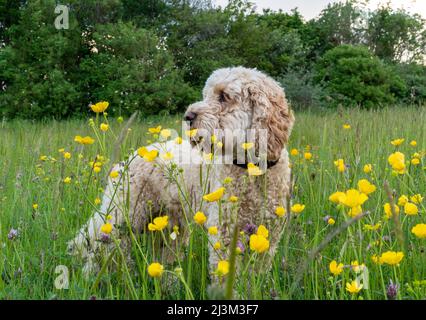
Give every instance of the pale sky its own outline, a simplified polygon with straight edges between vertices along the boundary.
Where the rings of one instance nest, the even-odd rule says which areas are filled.
[[[264,8],[270,8],[276,10],[281,9],[287,12],[296,7],[297,7],[306,20],[316,17],[328,3],[337,2],[339,0],[251,0],[251,2],[255,3],[258,11],[260,11]],[[403,8],[412,13],[419,13],[426,19],[426,0],[370,0],[367,8],[374,9],[381,5],[390,1],[393,8]],[[213,2],[223,7],[228,3],[228,0],[214,0]]]

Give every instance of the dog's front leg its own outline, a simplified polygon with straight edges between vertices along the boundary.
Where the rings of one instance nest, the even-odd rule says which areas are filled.
[[[110,178],[103,198],[101,207],[79,231],[75,238],[68,242],[68,252],[72,255],[81,257],[84,262],[83,273],[86,277],[98,271],[100,266],[98,262],[102,254],[107,255],[114,246],[112,239],[119,239],[119,226],[123,225],[126,220],[125,215],[127,211],[126,207],[127,182],[118,180],[117,182]],[[111,233],[107,228],[102,232],[102,226],[109,223],[112,227]],[[121,170],[118,166],[112,170]]]

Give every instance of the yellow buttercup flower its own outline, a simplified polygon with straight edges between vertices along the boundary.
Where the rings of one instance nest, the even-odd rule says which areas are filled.
[[[357,260],[351,262],[351,269],[356,273],[358,273],[365,268],[365,264],[361,264],[361,266]]]
[[[417,206],[414,204],[409,202],[405,204],[404,209],[404,213],[407,215],[417,215],[419,211]]]
[[[147,270],[149,275],[154,278],[162,277],[161,276],[164,271],[164,266],[157,262],[155,262],[149,265]]]
[[[189,137],[191,138],[195,137],[198,131],[198,129],[190,129],[192,130],[188,130],[184,133]]]
[[[93,166],[93,170],[95,173],[99,173],[100,172],[102,168],[99,166],[95,166],[94,168]]]
[[[301,213],[305,208],[305,205],[304,205],[298,203],[294,204],[291,208],[291,212],[297,214]]]
[[[213,158],[213,153],[204,153],[203,151],[203,158],[206,162],[210,162]]]
[[[344,265],[341,263],[338,264],[334,259],[329,265],[329,269],[331,273],[335,276],[336,276],[340,275],[343,271]]]
[[[158,127],[153,127],[148,129],[148,132],[152,134],[158,134],[160,133],[162,128],[161,126],[156,126]]]
[[[152,149],[154,150],[149,151],[144,147],[142,147],[137,150],[138,155],[143,158],[146,162],[151,162],[155,160],[157,158],[158,154],[158,150]]]
[[[96,113],[100,113],[105,111],[108,108],[109,104],[108,102],[104,101],[102,101],[90,106],[93,112],[94,111]]]
[[[38,204],[36,203],[35,202],[32,206],[33,209],[36,210],[38,209]]]
[[[411,164],[414,165],[419,165],[420,164],[420,160],[418,158],[414,158],[411,160]]]
[[[250,242],[249,240],[250,249],[258,253],[262,253],[268,250],[269,248],[269,241],[262,235],[254,234],[250,236]]]
[[[342,194],[339,198],[340,203],[341,203],[348,207],[353,208],[361,206],[364,202],[368,200],[368,196],[366,194],[362,193],[355,189],[351,189],[346,191],[346,193]]]
[[[70,159],[71,157],[71,153],[69,152],[65,152],[64,151],[63,156],[65,159]]]
[[[207,221],[207,218],[203,212],[199,211],[193,216],[194,220],[197,224],[202,225]]]
[[[307,160],[311,160],[312,158],[312,153],[308,152],[305,152],[304,154],[304,158]]]
[[[165,139],[168,139],[171,135],[171,130],[167,129],[164,129],[160,131],[160,136]]]
[[[345,166],[344,161],[343,159],[339,159],[335,161],[334,160],[334,165],[335,165],[339,172],[344,172],[345,170]]]
[[[368,174],[372,172],[373,170],[373,168],[371,164],[367,164],[365,165],[364,165],[363,169],[364,173]]]
[[[276,208],[275,213],[278,217],[280,217],[284,216],[284,215],[286,212],[285,208],[281,206],[280,206]]]
[[[210,140],[213,144],[217,142],[217,138],[216,135],[211,135]]]
[[[173,159],[174,157],[173,153],[169,152],[165,152],[167,153],[163,153],[161,156],[162,159],[168,161]]]
[[[399,197],[398,201],[398,205],[400,206],[404,206],[409,200],[407,196],[405,195],[403,195]]]
[[[229,177],[225,177],[223,181],[223,184],[230,184],[233,180],[233,178]]]
[[[105,123],[101,123],[100,126],[100,130],[104,132],[108,131],[109,129],[109,125]]]
[[[335,220],[333,218],[329,218],[327,221],[328,224],[330,225],[334,225],[335,224]]]
[[[68,177],[64,178],[63,182],[66,184],[70,184],[72,180],[72,178],[71,177]]]
[[[363,210],[362,212],[362,208],[361,206],[357,206],[355,207],[351,207],[349,212],[348,213],[349,216],[353,218],[361,214],[362,214]]]
[[[100,231],[105,234],[110,234],[112,231],[113,227],[111,223],[106,223],[101,226]]]
[[[416,147],[417,145],[417,141],[413,140],[410,142],[410,144],[411,146]]]
[[[232,196],[229,197],[229,201],[233,203],[238,202],[238,200],[239,200],[237,196],[232,195]]]
[[[379,259],[379,262],[383,264],[394,265],[398,265],[402,260],[404,256],[403,252],[388,251],[383,253],[382,254]]]
[[[259,225],[258,229],[257,230],[256,234],[264,237],[267,238],[269,237],[269,232],[265,226],[263,225]]]
[[[426,239],[426,224],[418,224],[412,228],[411,231],[415,236],[421,239]]]
[[[215,250],[219,250],[221,247],[221,245],[219,241],[215,243],[214,243],[213,247]]]
[[[296,149],[291,149],[290,154],[293,156],[297,156],[299,153],[300,152]]]
[[[167,227],[168,225],[168,216],[161,216],[155,218],[152,223],[149,223],[148,228],[149,231],[160,231]]]
[[[75,135],[74,141],[80,144],[85,145],[89,145],[94,143],[95,141],[94,139],[89,136],[83,137],[82,137],[78,135],[76,137]]]
[[[371,194],[372,193],[376,190],[376,186],[372,184],[366,179],[360,179],[358,183],[358,187],[359,191],[367,195]]]
[[[215,226],[210,227],[208,229],[208,233],[211,235],[217,235],[218,233],[218,228]]]
[[[391,144],[394,146],[398,146],[402,144],[405,140],[406,139],[403,139],[399,138],[401,139],[396,139],[391,141]]]
[[[98,205],[102,202],[100,198],[96,198],[94,201],[95,205]]]
[[[411,195],[410,199],[413,203],[418,204],[420,204],[423,200],[423,198],[421,194],[417,194],[412,196]]]
[[[173,232],[178,235],[179,235],[179,226],[178,225],[174,225],[173,228]]]
[[[174,139],[174,141],[175,143],[180,145],[181,143],[182,145],[183,139],[180,137],[178,137]]]
[[[259,167],[252,163],[248,163],[247,168],[247,169],[249,176],[259,176],[263,174],[263,172]]]
[[[225,260],[220,260],[222,261],[219,261],[217,266],[216,273],[221,276],[224,276],[228,274],[229,272],[229,262]]]
[[[352,294],[355,294],[360,292],[363,286],[364,285],[359,284],[356,280],[353,281],[349,283],[348,281],[346,284],[346,291],[347,291]]]
[[[242,148],[245,150],[249,150],[253,148],[254,147],[254,143],[250,142],[246,143],[244,143],[242,144]]]
[[[343,127],[343,129],[347,130],[351,129],[351,126],[348,124],[344,124]]]
[[[395,152],[388,157],[388,161],[389,163],[396,172],[400,174],[404,174],[406,166],[405,165],[405,156],[403,153],[399,152]]]
[[[379,259],[381,258],[376,255],[372,255],[371,258],[371,259],[373,262],[373,263],[381,265],[379,264],[382,264],[381,260]]]
[[[41,155],[39,159],[41,161],[47,161],[48,157],[45,155]]]
[[[110,176],[112,179],[116,179],[119,175],[119,172],[117,171],[111,171]]]
[[[331,195],[330,194],[329,200],[336,204],[340,203],[340,198],[345,196],[345,193],[343,192],[336,192]]]
[[[203,196],[203,199],[209,202],[214,202],[220,200],[223,196],[226,188],[222,187],[213,192]]]

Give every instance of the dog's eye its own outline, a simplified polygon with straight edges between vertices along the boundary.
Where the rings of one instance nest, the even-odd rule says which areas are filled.
[[[218,97],[220,103],[223,103],[229,100],[230,99],[229,95],[222,91],[219,95],[219,99]]]

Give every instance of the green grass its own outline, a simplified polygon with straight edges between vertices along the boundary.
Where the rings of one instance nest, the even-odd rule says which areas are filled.
[[[426,108],[405,108],[401,107],[375,111],[344,110],[334,113],[329,112],[319,113],[300,112],[296,114],[296,123],[288,149],[297,148],[300,154],[292,159],[295,184],[292,201],[306,205],[305,211],[294,217],[279,248],[270,273],[237,282],[236,295],[258,299],[386,299],[386,288],[390,281],[399,284],[398,299],[425,299],[426,293],[426,281],[426,239],[418,239],[410,231],[415,224],[426,223],[425,199],[419,206],[419,215],[406,216],[402,207],[397,221],[384,219],[383,205],[389,200],[383,185],[387,180],[396,199],[403,194],[410,196],[416,194],[426,195],[425,151],[426,147]],[[207,288],[209,283],[206,257],[208,244],[203,233],[198,231],[191,238],[189,253],[193,259],[185,259],[183,276],[188,284],[188,290],[181,284],[169,285],[165,279],[153,280],[147,276],[146,265],[137,252],[135,267],[126,270],[124,263],[114,256],[119,268],[107,268],[102,275],[85,280],[80,273],[82,263],[66,254],[66,244],[91,214],[93,200],[102,195],[103,179],[110,164],[106,164],[96,180],[84,169],[85,163],[99,154],[111,156],[113,144],[111,138],[106,138],[107,151],[100,150],[98,144],[83,147],[73,142],[75,135],[95,135],[87,122],[77,121],[36,123],[18,120],[0,123],[0,299],[87,299],[93,296],[104,299],[181,299],[189,297],[188,292],[201,299],[215,296]],[[339,208],[327,199],[333,192],[356,188],[359,179],[367,179],[378,187],[362,208],[370,213],[335,236],[313,260],[308,259],[309,252],[314,249],[334,230],[339,229],[348,218],[346,210]],[[165,127],[178,127],[179,117],[151,118],[134,124],[123,143],[120,155],[123,159],[129,150],[147,144],[150,137],[146,132],[148,128],[161,123]],[[333,276],[327,268],[332,259],[349,266],[354,259],[368,267],[368,287],[353,296],[345,290],[346,282],[354,280],[357,274],[347,266],[339,276]],[[396,149],[404,153],[408,162],[415,151],[423,155],[422,164],[415,166],[407,165],[408,171],[405,175],[394,175],[386,158]],[[405,255],[399,266],[377,265],[372,262],[371,257],[389,250],[402,251]],[[69,290],[55,290],[55,268],[59,265],[67,266],[70,273]],[[150,237],[144,236],[138,238],[147,256],[151,256]],[[344,173],[339,173],[332,162],[341,157],[348,166]],[[378,231],[365,231],[363,225],[382,223]],[[72,158],[66,161],[58,151],[61,147],[72,153]],[[303,153],[309,144],[313,161],[303,160]],[[7,238],[11,228],[18,229],[19,235],[14,241]],[[396,138],[405,138],[405,142],[397,148],[389,142]],[[118,133],[123,125],[111,119],[111,128]],[[373,173],[365,174],[362,167],[369,162],[373,165]],[[323,220],[327,216],[333,217],[337,223],[329,225]],[[64,185],[63,179],[69,176],[74,180],[70,185]],[[39,161],[41,155],[46,155],[57,160]],[[352,125],[350,130],[342,129],[344,122]],[[414,139],[419,144],[414,148],[408,143]],[[84,153],[84,159],[78,160],[78,153]],[[34,203],[38,204],[38,210],[31,208]],[[250,280],[251,284],[247,290],[246,283]]]

